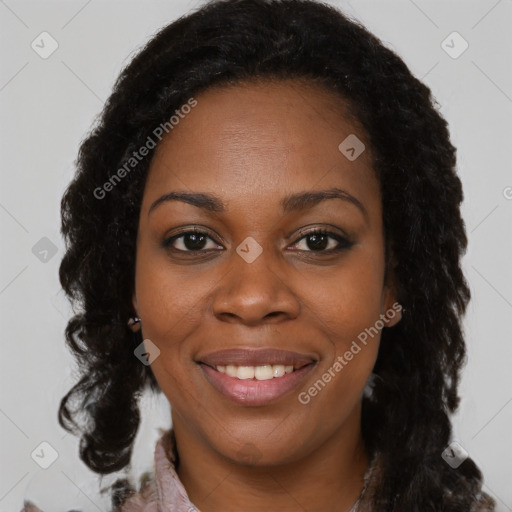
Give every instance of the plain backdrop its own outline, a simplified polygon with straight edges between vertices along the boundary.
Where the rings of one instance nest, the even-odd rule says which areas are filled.
[[[59,200],[73,173],[78,146],[98,115],[121,68],[128,63],[134,51],[164,25],[202,4],[198,1],[109,1],[105,0],[29,1],[1,0],[0,9],[1,66],[0,70],[1,168],[0,214],[1,242],[0,302],[1,364],[0,430],[1,434],[0,512],[19,512],[25,498],[33,501],[45,512],[76,510],[91,512],[110,510],[108,501],[98,493],[98,478],[78,459],[78,440],[61,429],[56,419],[59,400],[78,378],[74,361],[65,347],[63,332],[71,311],[58,283],[58,266],[64,250],[60,232]],[[470,245],[463,263],[473,296],[465,322],[468,347],[468,361],[461,386],[462,402],[454,421],[454,438],[466,449],[485,474],[485,490],[497,499],[499,511],[512,511],[512,375],[509,368],[512,357],[512,178],[510,155],[512,136],[512,0],[448,1],[407,0],[331,2],[360,21],[403,58],[413,73],[431,88],[450,127],[453,143],[458,149],[458,167],[465,191],[464,214]],[[142,403],[143,422],[136,441],[133,463],[134,474],[152,467],[157,428],[170,426],[169,404],[161,397],[144,396]],[[30,46],[46,31],[58,45],[56,52],[44,59]],[[48,448],[48,442],[58,457],[47,470],[38,465],[33,454]],[[46,49],[51,49],[51,40],[46,36]],[[117,474],[103,480],[107,486]]]

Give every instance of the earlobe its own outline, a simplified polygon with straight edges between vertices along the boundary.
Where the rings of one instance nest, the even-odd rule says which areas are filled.
[[[383,313],[385,317],[386,327],[392,327],[401,321],[404,309],[402,305],[398,301],[394,300],[392,304],[388,303],[387,308]],[[391,297],[394,299],[394,295]]]
[[[133,317],[128,320],[127,325],[133,332],[137,332],[140,330],[141,326],[141,319],[137,317]]]
[[[387,327],[392,327],[402,320],[403,313],[404,309],[402,305],[399,301],[398,303],[395,283],[394,279],[390,284],[385,286],[383,305],[383,311],[381,311],[381,317],[385,322]]]
[[[384,290],[383,311],[381,311],[382,316],[385,317],[386,327],[392,327],[401,321],[404,309],[397,299],[397,280],[395,270],[397,262],[393,252],[391,250],[391,255],[388,264],[385,279]]]
[[[138,315],[138,311],[136,295],[134,291],[132,298],[132,303],[135,313],[134,317],[129,318],[127,324],[130,329],[134,332],[138,332],[141,328],[141,320]]]

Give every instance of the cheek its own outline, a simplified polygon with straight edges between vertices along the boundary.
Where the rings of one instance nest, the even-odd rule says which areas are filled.
[[[197,318],[201,313],[200,307],[209,288],[214,283],[205,272],[204,279],[190,279],[187,275],[187,268],[182,268],[175,270],[166,262],[158,258],[144,257],[144,251],[141,251],[138,259],[136,273],[136,283],[138,311],[143,321],[143,333],[145,337],[154,338],[161,344],[165,345],[167,340],[175,340],[186,336],[188,328],[197,323]]]
[[[167,264],[154,257],[144,257],[144,252],[140,251],[137,262],[136,275],[137,309],[142,321],[142,337],[148,339],[157,346],[160,352],[158,356],[151,364],[151,370],[168,401],[180,409],[186,401],[191,399],[189,391],[191,379],[191,362],[186,352],[187,338],[199,321],[200,290],[194,290],[190,282],[177,272],[173,272]]]
[[[350,255],[343,263],[327,272],[306,281],[301,295],[314,313],[319,323],[319,328],[326,330],[331,333],[331,337],[343,346],[367,328],[374,324],[380,318],[383,288],[383,264],[379,251],[359,251]]]
[[[190,361],[185,352],[187,338],[199,320],[198,304],[200,300],[194,290],[184,286],[184,279],[169,270],[169,266],[161,263],[155,258],[144,258],[142,253],[137,262],[136,276],[137,309],[142,321],[142,335],[144,339],[148,339],[157,346],[160,352],[157,358],[151,363],[151,369],[163,392],[169,401],[176,402],[187,390],[187,384],[190,379]]]
[[[311,280],[307,290],[302,291],[302,296],[307,298],[317,329],[325,335],[331,344],[331,351],[322,366],[320,378],[331,391],[324,393],[318,404],[331,404],[344,410],[351,408],[359,399],[377,358],[380,339],[380,322],[383,275],[383,255],[376,247],[375,250],[358,251],[349,257],[328,276],[323,276],[321,280]],[[321,390],[323,383],[318,383],[316,389]],[[314,395],[316,391],[311,389],[305,391]]]
[[[380,336],[380,330],[375,327],[380,318],[380,311],[382,287],[381,274],[376,266],[366,265],[359,259],[361,267],[356,270],[356,265],[340,269],[321,285],[316,294],[310,294],[310,302],[316,327],[331,342],[331,350],[319,369],[317,379],[303,389],[298,401],[307,407],[313,416],[320,415],[326,423],[325,427],[337,425],[345,420],[347,416],[359,402],[378,355]]]

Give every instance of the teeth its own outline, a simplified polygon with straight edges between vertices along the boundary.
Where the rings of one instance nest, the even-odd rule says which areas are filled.
[[[273,369],[272,365],[263,365],[265,366],[261,366],[255,367],[254,375],[257,381],[258,380],[268,380],[273,378]]]
[[[273,366],[272,367],[273,373],[273,377],[281,377],[286,373],[285,368],[285,366],[281,365],[275,365]],[[292,372],[293,370],[293,365],[292,367]]]
[[[237,377],[237,367],[232,365],[227,365],[225,369],[225,372],[228,376],[233,377]],[[219,369],[219,367],[216,368]]]
[[[269,380],[273,378],[277,378],[294,371],[293,365],[264,365],[253,367],[255,366],[242,366],[228,365],[226,366],[220,365],[215,367],[219,372],[224,373],[231,377],[235,377],[242,380],[248,379],[265,380]]]
[[[256,368],[252,367],[239,366],[237,369],[237,375],[236,375],[238,379],[253,379],[255,375],[255,369]]]

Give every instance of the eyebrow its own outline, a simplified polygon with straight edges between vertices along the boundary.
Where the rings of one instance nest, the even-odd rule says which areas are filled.
[[[281,207],[284,214],[290,213],[294,211],[302,211],[313,207],[323,201],[329,199],[339,199],[347,202],[355,206],[359,209],[366,219],[369,217],[366,209],[362,203],[355,197],[346,191],[339,188],[335,187],[325,190],[311,191],[307,191],[291,194],[284,197],[281,201]],[[178,201],[186,203],[213,213],[222,213],[227,211],[227,207],[218,196],[207,193],[180,192],[174,191],[165,194],[153,202],[148,211],[148,216],[155,208],[163,203],[171,201]]]

